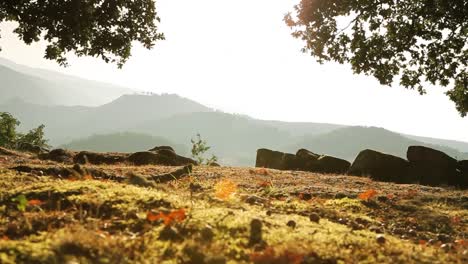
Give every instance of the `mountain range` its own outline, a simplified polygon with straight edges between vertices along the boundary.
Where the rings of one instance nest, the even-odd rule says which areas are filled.
[[[171,144],[182,154],[189,154],[190,139],[199,133],[212,147],[209,152],[218,156],[222,164],[240,166],[254,166],[257,148],[269,148],[283,151],[294,152],[300,148],[307,148],[314,152],[332,155],[352,161],[359,151],[368,148],[399,156],[405,157],[407,147],[411,145],[423,145],[439,149],[458,159],[468,159],[468,143],[463,142],[406,135],[375,127],[352,127],[335,124],[311,123],[301,123],[259,120],[243,115],[230,114],[212,109],[194,101],[174,94],[149,95],[135,94],[132,89],[82,79],[54,72],[22,66],[0,58],[0,112],[10,112],[22,122],[20,129],[24,131],[42,124],[46,125],[46,135],[50,140],[51,145],[80,150],[132,152],[138,150],[145,150],[157,145]]]
[[[129,94],[134,93],[134,90],[116,85],[88,80],[52,71],[34,68],[20,65],[6,59],[0,58],[0,78],[1,82],[0,97],[0,104],[15,98],[20,98],[26,102],[45,105],[62,105],[71,106],[75,105],[86,106],[98,106],[112,101],[124,94]]]

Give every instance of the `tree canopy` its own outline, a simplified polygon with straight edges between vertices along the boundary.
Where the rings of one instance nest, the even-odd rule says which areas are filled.
[[[468,56],[468,0],[301,0],[293,12],[286,15],[285,21],[293,30],[293,36],[305,42],[304,52],[309,53],[321,63],[328,61],[351,64],[354,73],[372,75],[383,85],[392,85],[395,78],[399,78],[399,84],[407,88],[416,89],[423,95],[428,84],[451,87],[447,93],[461,115],[466,116],[468,109],[468,76],[467,72]]]
[[[50,146],[46,143],[49,141],[45,138],[44,128],[46,127],[44,125],[40,125],[40,126],[31,130],[25,134],[19,133],[16,128],[22,123],[18,120],[8,112],[0,112],[0,147],[3,147],[22,150],[25,144],[41,148],[46,148]]]
[[[65,55],[69,52],[73,52],[78,56],[89,56],[98,57],[107,62],[117,63],[120,69],[131,55],[132,42],[138,41],[146,48],[151,49],[158,40],[164,39],[164,35],[158,32],[157,24],[160,20],[157,14],[154,0],[70,0],[63,1],[47,0],[1,0],[0,5],[0,23],[4,21],[14,21],[18,23],[18,27],[14,31],[27,45],[42,39],[48,42],[45,52],[45,58],[56,61],[62,65],[67,65],[67,60]]]

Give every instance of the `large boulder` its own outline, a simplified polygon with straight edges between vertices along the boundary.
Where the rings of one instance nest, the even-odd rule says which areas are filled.
[[[310,151],[306,149],[300,149],[296,152],[296,156],[298,165],[298,169],[301,170],[313,172],[328,173],[334,173],[338,174],[347,172],[351,164],[348,161],[334,157],[325,155],[320,155]]]
[[[166,164],[171,165],[181,166],[190,164],[193,165],[198,165],[198,164],[195,160],[176,154],[175,150],[172,147],[168,146],[157,146],[149,150],[150,151],[155,153],[161,156],[161,160],[164,160]]]
[[[74,157],[74,162],[80,164],[86,164],[88,163],[96,165],[105,164],[109,165],[119,163],[125,162],[128,155],[126,154],[103,153],[98,153],[86,151],[83,151],[79,153]]]
[[[458,168],[458,164],[457,160],[440,151],[430,148],[422,146],[409,146],[407,153],[407,158],[410,163],[410,173],[419,180],[420,184],[435,186],[442,185],[457,185],[457,182],[461,176]]]
[[[348,175],[361,176],[368,176],[372,179],[378,181],[383,181],[401,183],[410,183],[415,181],[409,174],[408,176],[409,162],[399,157],[383,153],[368,149],[367,149],[360,152],[351,166],[348,172]]]
[[[312,171],[315,166],[317,161],[320,156],[321,155],[312,152],[306,149],[299,149],[296,153],[297,162],[299,163],[298,169],[301,170],[308,171]]]
[[[300,161],[297,157],[296,155],[289,153],[283,153],[282,159],[281,162],[281,166],[283,170],[302,170],[302,165]]]
[[[256,161],[256,165],[254,166],[259,167],[268,168],[282,170],[284,169],[283,158],[284,153],[283,152],[275,151],[267,149],[258,149],[257,152]]]
[[[330,156],[325,155],[321,155],[317,160],[310,169],[315,172],[327,173],[342,174],[346,173],[349,170],[351,163],[345,160]]]
[[[458,162],[458,169],[460,172],[460,177],[456,185],[463,188],[468,188],[468,160],[463,160]]]
[[[177,165],[173,163],[173,159],[170,159],[159,154],[151,151],[143,151],[141,152],[137,152],[132,154],[128,157],[128,161],[129,161],[134,164],[139,166],[142,165]]]
[[[300,164],[297,159],[296,155],[293,154],[280,152],[267,149],[258,149],[257,152],[256,165],[254,166],[259,167],[268,168],[282,170],[295,170],[299,169]]]
[[[169,150],[161,150],[157,151],[149,151],[137,152],[130,155],[127,159],[128,161],[137,165],[157,165],[176,166],[189,165],[187,164],[197,165],[197,162],[189,158],[178,155]]]
[[[56,162],[69,163],[73,162],[73,159],[75,155],[75,153],[71,151],[64,149],[55,149],[47,153],[43,153],[38,155],[40,159],[56,161]]]

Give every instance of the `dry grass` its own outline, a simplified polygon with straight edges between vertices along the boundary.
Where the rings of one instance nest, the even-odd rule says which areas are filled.
[[[142,187],[123,182],[85,178],[69,180],[17,172],[7,169],[20,163],[40,167],[63,166],[22,157],[10,158],[0,163],[0,263],[240,263],[464,263],[468,260],[467,249],[468,192],[460,190],[374,182],[365,178],[270,170],[253,170],[248,168],[208,167],[195,167],[190,176],[167,184]],[[149,175],[168,173],[175,168],[158,166],[134,167],[120,164],[119,166],[89,166],[105,173],[123,177],[128,174]],[[23,194],[29,202],[23,212],[12,199]],[[261,234],[256,233],[251,226],[253,218],[261,221]],[[384,233],[385,242],[379,243],[376,238],[378,233]],[[252,244],[251,236],[261,236],[261,242]]]

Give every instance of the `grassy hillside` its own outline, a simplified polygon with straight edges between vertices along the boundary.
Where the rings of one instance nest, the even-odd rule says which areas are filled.
[[[60,146],[62,148],[79,151],[83,150],[99,152],[124,152],[128,153],[146,150],[150,149],[156,146],[172,146],[178,154],[186,155],[190,152],[188,146],[181,144],[176,144],[164,138],[139,133],[126,132],[120,133],[96,135],[91,136],[87,138],[75,140],[67,144]]]
[[[390,154],[406,158],[406,153],[408,146],[415,145],[422,145],[441,150],[454,158],[463,159],[468,159],[468,153],[463,153],[452,148],[429,144],[411,139],[394,132],[389,131],[382,128],[370,127],[345,127],[319,136],[305,137],[296,143],[283,148],[288,151],[294,151],[302,147],[317,153],[322,153],[353,161],[360,151],[366,149],[371,149]]]
[[[464,263],[468,261],[466,238],[468,212],[466,207],[467,191],[376,182],[364,178],[285,171],[230,168],[195,167],[189,176],[163,184],[154,183],[144,187],[127,175],[131,173],[146,177],[172,172],[175,168],[158,166],[133,167],[128,165],[87,167],[97,173],[80,178],[66,178],[55,175],[39,175],[38,170],[49,168],[60,168],[66,165],[40,161],[31,156],[0,156],[0,262],[5,264],[40,263],[216,263],[325,263],[329,264],[348,263],[428,263],[435,264]],[[35,172],[19,173],[10,169],[17,163],[35,168]]]

